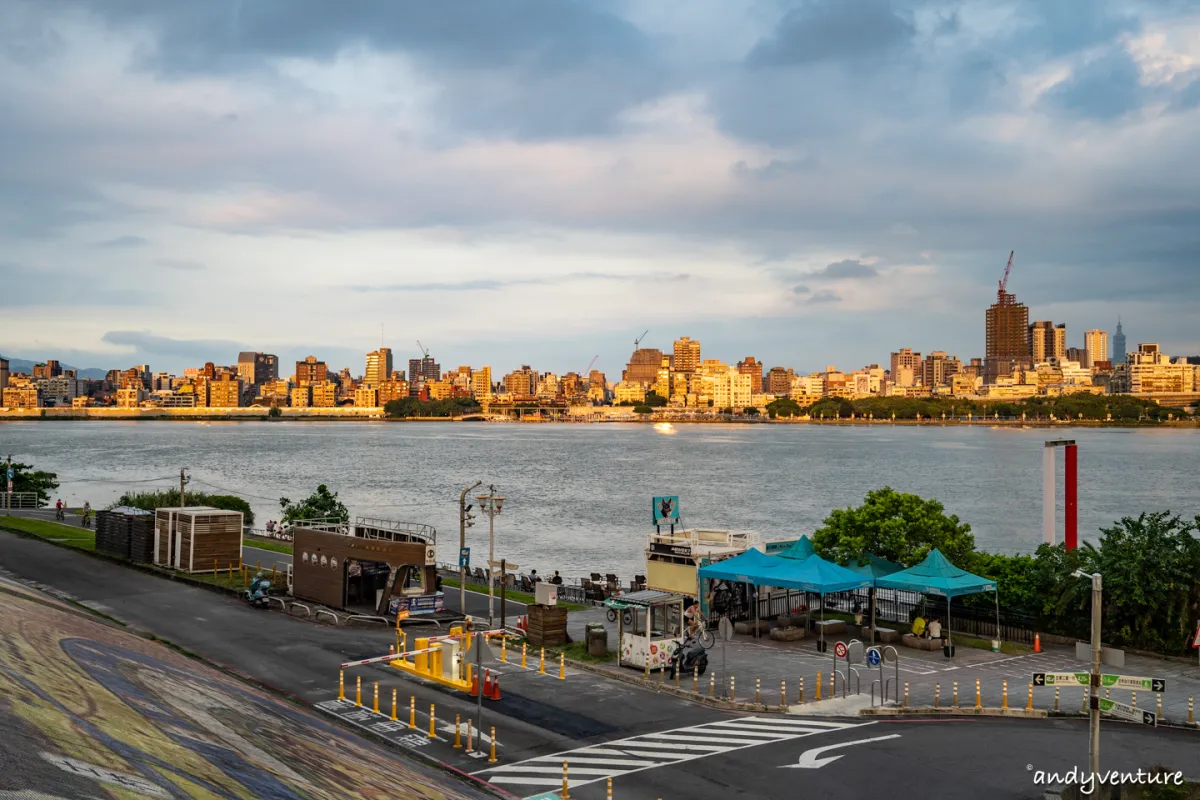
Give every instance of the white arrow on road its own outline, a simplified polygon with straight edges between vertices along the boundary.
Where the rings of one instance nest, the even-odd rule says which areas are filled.
[[[852,741],[808,750],[803,753],[796,764],[782,765],[781,768],[797,768],[816,769],[831,763],[841,758],[841,754],[823,758],[817,758],[820,754],[828,751],[867,743],[899,738],[900,734],[893,734],[884,736]]]

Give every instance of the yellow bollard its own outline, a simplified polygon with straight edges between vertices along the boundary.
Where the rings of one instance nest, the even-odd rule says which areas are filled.
[[[710,698],[715,696],[715,672],[710,674],[709,696]]]
[[[565,667],[565,653],[560,653],[560,665],[559,680],[565,680],[566,676]]]
[[[496,730],[494,726],[490,728],[490,739],[491,737],[490,748],[489,763],[497,763],[496,748]]]
[[[692,693],[697,695],[698,691],[698,667],[693,667],[693,680]]]
[[[735,676],[731,674],[730,677],[730,693],[729,697],[731,704],[735,699]]]
[[[761,683],[760,678],[756,677],[755,700],[755,705],[761,705]]]
[[[1083,687],[1083,692],[1081,708],[1081,714],[1087,714],[1090,694],[1090,689],[1087,687]]]
[[[607,778],[606,791],[606,800],[612,800],[612,777]]]
[[[527,669],[527,643],[522,643],[521,665],[522,669]]]
[[[817,675],[816,692],[815,700],[819,702],[822,698],[822,672],[818,671]],[[907,688],[906,691],[907,694]]]
[[[507,635],[501,635],[502,645],[501,656],[500,661],[503,663],[507,663],[507,649],[506,651]]]
[[[455,734],[454,749],[462,749],[461,734],[461,714],[456,714]]]
[[[904,708],[909,708],[909,683],[906,679],[904,687]],[[818,690],[818,696],[819,694],[819,688]]]
[[[256,571],[261,572],[261,561],[260,559],[257,563],[257,567]]]
[[[398,720],[397,707],[397,690],[394,688],[392,691],[392,696],[391,715],[390,719],[394,722]]]
[[[374,682],[374,688],[373,711],[375,713],[379,713],[379,686],[378,682]]]
[[[935,684],[935,689],[934,708],[936,709],[940,708],[940,683]]]
[[[338,701],[345,701],[344,684],[344,670],[339,669],[339,690]]]
[[[1026,710],[1031,712],[1033,709],[1033,684],[1029,682],[1028,687],[1028,696]]]
[[[272,570],[272,585],[277,585],[277,569],[275,565],[273,565]]]
[[[1162,714],[1162,697],[1161,693],[1156,693],[1156,697],[1157,715],[1161,720]]]
[[[786,707],[788,704],[787,699],[786,684],[786,680],[781,680],[781,706]]]
[[[568,763],[565,759],[563,762],[563,772],[561,797],[565,800],[569,800],[570,797],[569,792]]]
[[[1188,717],[1187,721],[1189,725],[1194,724],[1194,697],[1189,695],[1188,706]]]
[[[231,561],[228,567],[228,578],[231,583],[233,579],[233,566]]]
[[[1105,699],[1111,699],[1111,687],[1106,687],[1105,692]]]
[[[952,708],[959,708],[958,695],[958,682],[954,680],[953,685],[953,691]]]
[[[1060,687],[1056,685],[1055,688],[1054,711],[1057,713],[1060,709]]]
[[[467,753],[473,753],[473,721],[468,718],[468,724],[467,739],[465,751]]]
[[[1137,692],[1132,690],[1131,695],[1131,704],[1130,704],[1133,708],[1137,708]]]
[[[219,573],[218,562],[216,558],[214,558],[214,578],[218,577]]]
[[[1007,680],[1003,680],[1002,709],[1008,710]]]
[[[361,676],[356,676],[356,696],[355,705],[359,707],[363,706],[362,705],[361,698]]]
[[[680,674],[681,670],[677,668],[674,671],[674,675],[675,689],[678,691],[680,688],[680,684],[681,678]]]
[[[798,701],[801,705],[804,703],[804,679],[802,675],[799,679],[799,684]]]
[[[980,679],[976,678],[975,708],[979,709],[982,707],[981,702],[981,688]]]
[[[542,647],[540,653],[539,674],[545,674],[545,649],[546,648]]]
[[[436,738],[436,726],[435,705],[431,703],[430,710],[430,721],[428,738],[432,739]]]
[[[410,712],[409,729],[416,729],[415,702],[415,696],[410,696]]]

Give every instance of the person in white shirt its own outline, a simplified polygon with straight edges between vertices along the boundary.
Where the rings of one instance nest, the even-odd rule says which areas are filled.
[[[935,617],[928,623],[927,630],[928,637],[931,639],[938,639],[942,638],[942,627],[939,619]]]

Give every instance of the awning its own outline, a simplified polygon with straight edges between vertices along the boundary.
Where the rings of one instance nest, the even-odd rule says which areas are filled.
[[[882,588],[904,589],[929,594],[943,596],[948,598],[997,590],[996,582],[974,575],[951,564],[938,550],[934,548],[921,563],[910,568],[876,580],[875,586]]]
[[[776,554],[778,557],[802,561],[813,555],[815,551],[811,541],[805,534],[802,537],[786,549]]]
[[[802,561],[766,555],[756,550],[751,550],[737,556],[701,568],[698,575],[702,578],[724,580],[825,594],[852,590],[871,586],[872,580],[843,567],[813,555]]]
[[[870,553],[864,555],[865,563],[852,563],[847,565],[848,569],[859,574],[875,579],[886,577],[902,571],[905,567]]]

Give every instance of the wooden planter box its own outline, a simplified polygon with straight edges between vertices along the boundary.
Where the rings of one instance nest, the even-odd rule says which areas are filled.
[[[534,646],[559,646],[567,644],[567,619],[568,613],[565,608],[557,606],[531,605],[527,607],[528,619],[527,641]]]

